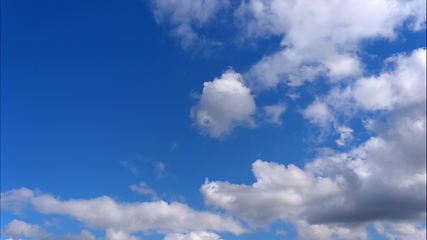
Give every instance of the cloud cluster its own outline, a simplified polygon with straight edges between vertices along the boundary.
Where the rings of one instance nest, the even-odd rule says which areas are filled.
[[[316,100],[303,111],[303,116],[311,122],[311,123],[316,124],[320,126],[325,127],[333,120],[333,117],[327,104],[324,103],[320,101]]]
[[[195,30],[207,24],[217,15],[219,11],[229,6],[229,0],[152,0],[151,2],[155,18],[158,23],[171,25],[173,33],[181,39],[181,43],[184,48],[187,48],[195,44],[202,42],[208,42],[210,41],[200,36]]]
[[[123,203],[118,202],[106,196],[90,199],[76,199],[63,201],[49,194],[40,193],[24,188],[22,188],[2,193],[2,208],[14,205],[12,203],[16,202],[29,205],[39,212],[45,214],[58,214],[68,216],[83,223],[92,228],[103,229],[107,229],[107,235],[112,239],[119,239],[121,235],[131,233],[153,231],[161,233],[197,231],[211,230],[221,232],[230,232],[236,234],[244,233],[243,227],[231,218],[208,212],[201,212],[193,210],[184,204],[175,202],[169,203],[162,201],[145,202]],[[31,197],[19,198],[29,192]]]
[[[19,240],[23,238],[27,238],[35,240],[138,240],[139,238],[135,236],[130,235],[122,231],[118,231],[110,229],[107,230],[105,236],[101,238],[98,238],[89,231],[87,230],[82,230],[79,234],[75,235],[67,233],[61,236],[54,236],[53,234],[49,233],[38,225],[25,222],[20,220],[14,219],[7,225],[5,230],[2,232],[2,236],[8,236],[7,240]]]
[[[426,49],[418,49],[409,54],[393,57],[392,62],[393,68],[373,77],[359,79],[345,89],[331,92],[343,98],[327,96],[324,102],[317,100],[304,112],[305,116],[320,124],[333,117],[330,108],[336,113],[350,101],[362,111],[382,111],[381,117],[387,119],[381,121],[373,115],[366,123],[366,127],[374,135],[360,145],[342,153],[333,153],[319,157],[308,163],[302,169],[291,164],[285,165],[257,160],[252,167],[256,180],[252,185],[241,185],[215,181],[206,183],[200,188],[207,204],[217,206],[257,226],[268,224],[276,220],[290,221],[298,228],[301,239],[312,239],[312,236],[325,236],[321,239],[330,239],[334,235],[351,238],[356,237],[366,238],[366,232],[359,226],[384,220],[390,224],[396,224],[401,221],[424,221],[426,214],[426,144],[426,97],[425,93],[426,83]],[[378,88],[381,101],[374,96],[367,106],[364,98],[357,98],[362,91],[372,91],[366,81],[379,82],[389,88]],[[352,129],[340,127],[341,141],[350,138]],[[426,233],[424,229],[418,230],[413,234]],[[386,95],[381,95],[381,91],[390,92]]]
[[[252,116],[255,112],[256,108],[254,99],[250,89],[246,87],[240,74],[237,73],[232,70],[228,70],[219,78],[217,78],[210,82],[205,82],[203,90],[199,100],[198,104],[191,109],[191,115],[194,121],[201,129],[212,137],[220,137],[229,133],[234,128],[238,126],[253,126],[254,122]]]
[[[234,10],[234,22],[243,32],[243,38],[256,39],[274,36],[281,38],[280,49],[272,54],[266,55],[243,74],[247,87],[254,91],[258,91],[275,87],[281,83],[292,87],[303,85],[307,81],[313,81],[321,76],[326,77],[332,84],[342,79],[358,77],[363,75],[364,65],[359,56],[363,52],[362,45],[365,41],[375,39],[383,39],[394,40],[398,35],[399,29],[404,28],[416,31],[425,28],[425,1],[419,0],[404,1],[400,0],[337,0],[333,1],[323,0],[310,1],[300,0],[243,0]],[[391,93],[387,91],[388,86],[377,79],[373,81],[367,78],[360,81],[360,90],[356,89],[355,94],[366,108],[384,107],[376,104],[387,104],[380,98],[388,98]],[[319,102],[304,112],[304,116],[317,124],[326,125],[331,119],[326,106]],[[280,115],[267,110],[267,120],[275,124],[281,123],[277,119],[270,121]],[[232,128],[222,127],[226,130],[219,129],[210,135],[216,137],[228,132]],[[220,0],[216,5],[227,6],[231,5]],[[229,98],[223,98],[223,105],[227,104]],[[219,11],[221,7],[207,7]],[[318,114],[323,119],[311,117]],[[208,17],[217,11],[209,11]],[[227,124],[217,124],[221,126],[230,126]],[[173,11],[180,11],[175,6]],[[171,19],[176,14],[170,13]],[[246,100],[241,99],[243,106]],[[201,126],[200,120],[195,122]],[[381,88],[380,93],[375,91]]]
[[[54,234],[48,232],[38,225],[25,222],[20,220],[15,219],[8,223],[5,229],[1,231],[2,236],[8,237],[7,240],[18,240],[23,238],[27,238],[37,240],[136,240],[141,239],[123,231],[110,229],[107,230],[104,237],[99,238],[94,235],[88,230],[82,230],[79,234],[75,235],[67,233],[61,236],[54,236]],[[167,233],[163,240],[223,240],[220,236],[216,234],[211,232],[201,231],[193,231],[185,233]]]
[[[221,207],[225,209],[230,213],[243,219],[253,224],[261,226],[266,225],[276,220],[284,220],[292,217],[292,215],[296,214],[295,210],[301,206],[314,204],[324,199],[335,195],[340,192],[340,187],[338,183],[327,178],[317,178],[292,164],[286,166],[271,162],[265,162],[257,159],[252,166],[252,170],[257,180],[253,185],[240,185],[217,181],[207,182],[200,188],[207,204]]]
[[[405,54],[398,54],[386,60],[388,68],[378,75],[359,78],[343,87],[334,87],[326,96],[317,99],[303,111],[303,116],[311,122],[320,126],[324,127],[331,123],[339,124],[335,121],[341,114],[351,118],[358,113],[363,112],[367,112],[376,113],[381,111],[391,114],[405,112],[411,110],[422,112],[425,109],[424,104],[425,99],[426,49],[415,49],[411,53]],[[344,130],[337,129],[339,133]]]
[[[360,114],[365,117],[364,128],[370,135],[365,141],[342,152],[332,152],[319,156],[302,166],[257,160],[251,165],[256,181],[252,184],[236,184],[225,181],[206,181],[200,188],[206,204],[224,210],[225,214],[194,210],[182,203],[160,201],[155,191],[144,183],[130,186],[132,191],[150,196],[153,201],[128,203],[120,202],[106,196],[90,199],[62,200],[51,195],[24,188],[9,191],[1,194],[2,208],[17,212],[28,206],[43,214],[58,214],[68,216],[92,228],[105,230],[105,240],[137,240],[132,234],[149,231],[165,234],[165,240],[221,240],[218,232],[242,233],[246,231],[237,218],[254,228],[265,226],[276,221],[290,222],[297,228],[299,240],[320,239],[368,239],[366,225],[373,224],[377,232],[389,239],[425,239],[426,228],[416,224],[425,221],[426,213],[426,49],[417,49],[405,54],[397,54],[387,60],[388,67],[378,75],[368,76],[363,75],[364,65],[359,58],[362,41],[379,38],[392,40],[401,26],[415,31],[425,27],[425,1],[419,0],[244,0],[234,12],[246,38],[263,38],[278,35],[282,40],[278,51],[261,59],[242,75],[230,69],[212,81],[205,82],[198,102],[191,110],[191,116],[196,125],[210,137],[221,138],[240,126],[255,127],[256,106],[253,91],[273,88],[280,84],[296,87],[324,75],[331,84],[348,77],[349,81],[332,86],[332,90],[325,96],[317,96],[315,101],[302,111],[302,115],[310,122],[324,128],[333,126],[339,134],[336,144],[343,147],[352,139],[354,130],[339,120],[344,116],[350,118]],[[175,34],[181,38],[184,48],[203,40],[195,30],[206,25],[231,3],[227,0],[183,0],[153,0],[152,5],[156,21],[171,24]],[[44,240],[53,239],[53,235],[34,224],[13,219],[1,233],[12,238],[28,237]],[[284,104],[261,107],[267,122],[281,126],[281,117],[286,109]],[[78,235],[63,235],[60,239],[98,239],[85,229]],[[159,172],[164,172],[165,164],[158,163]]]
[[[314,79],[320,75],[325,75],[332,81],[360,74],[363,69],[363,65],[358,57],[359,45],[363,40],[377,38],[393,39],[396,35],[396,29],[402,26],[407,19],[414,30],[420,29],[425,23],[425,2],[418,0],[407,1],[395,0],[379,0],[375,1],[365,0],[336,1],[318,0],[314,1],[250,0],[242,3],[236,14],[249,37],[282,36],[281,50],[260,60],[245,76],[254,87],[265,88],[273,87],[280,83],[284,83],[294,87]]]

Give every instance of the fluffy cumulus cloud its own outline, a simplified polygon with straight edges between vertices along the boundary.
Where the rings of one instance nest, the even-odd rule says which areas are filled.
[[[333,116],[330,111],[328,105],[320,101],[316,100],[303,111],[303,116],[307,119],[312,123],[325,127],[326,126],[333,120]]]
[[[288,86],[302,86],[305,82],[315,80],[321,76],[325,77],[332,83],[348,78],[363,76],[365,66],[361,59],[361,55],[364,51],[362,45],[366,40],[385,39],[392,40],[396,38],[401,28],[417,31],[425,28],[426,15],[425,8],[425,1],[421,0],[318,0],[314,1],[302,0],[242,0],[232,4],[227,0],[216,1],[200,0],[194,1],[156,0],[152,3],[154,15],[159,23],[168,22],[174,26],[173,28],[187,46],[199,39],[195,29],[200,28],[207,24],[224,9],[230,9],[233,13],[233,25],[241,32],[240,37],[252,40],[273,37],[281,38],[279,49],[271,54],[266,54],[247,71],[243,73],[246,83],[246,87],[257,91],[275,87],[279,84],[284,84]],[[378,79],[374,77],[361,79],[354,93],[365,108],[382,108],[387,107],[387,102],[382,100],[389,98],[392,90],[386,79]],[[320,124],[325,124],[327,115],[325,108],[320,103],[311,107],[307,115],[310,120]],[[221,132],[230,132],[230,124],[214,124],[209,123],[210,135],[221,135]],[[281,114],[267,110],[267,119],[279,124],[274,118]],[[203,121],[201,115],[196,123]],[[227,105],[228,97],[223,100]],[[375,91],[381,89],[380,94]]]
[[[22,188],[2,193],[2,207],[6,206],[10,206],[10,202],[20,201],[29,205],[39,212],[45,214],[59,214],[68,216],[81,222],[92,228],[103,229],[107,230],[106,236],[110,239],[129,239],[126,234],[138,232],[155,231],[160,233],[198,231],[211,230],[221,232],[230,232],[236,234],[244,232],[242,226],[231,218],[207,212],[198,212],[181,203],[174,202],[168,203],[164,201],[125,203],[119,203],[107,196],[90,199],[76,199],[63,201],[51,195],[42,193],[33,193],[31,198],[19,199],[23,192],[28,192],[32,190]]]
[[[352,82],[341,87],[335,87],[324,97],[315,101],[304,110],[303,115],[313,123],[324,126],[326,122],[335,121],[335,116],[344,115],[351,118],[361,112],[368,112],[375,113],[381,111],[391,113],[405,112],[411,109],[415,110],[422,111],[424,106],[426,81],[425,82],[426,66],[426,49],[415,49],[410,53],[402,54],[398,54],[386,60],[387,68],[381,73],[377,75],[359,78]],[[336,129],[339,133],[343,133],[343,129]]]
[[[397,54],[386,60],[386,68],[378,74],[369,76],[364,73],[364,64],[361,60],[361,43],[367,39],[395,39],[401,27],[416,31],[425,28],[425,0],[244,0],[233,10],[235,21],[243,31],[243,36],[252,39],[278,37],[282,40],[277,51],[265,56],[242,74],[229,70],[212,81],[205,82],[198,102],[191,110],[191,118],[201,131],[214,138],[222,138],[238,127],[252,127],[256,125],[254,118],[257,109],[253,92],[273,88],[280,84],[295,87],[323,76],[328,80],[332,91],[318,97],[302,111],[303,118],[325,129],[332,125],[340,137],[334,142],[339,146],[347,146],[357,128],[351,129],[347,120],[362,116],[366,139],[341,151],[334,151],[318,156],[301,166],[257,160],[251,165],[255,180],[252,184],[237,184],[226,181],[206,181],[200,189],[206,204],[222,210],[224,214],[205,211],[197,211],[182,203],[160,201],[156,192],[143,182],[129,187],[136,193],[151,196],[152,202],[119,202],[107,196],[89,199],[62,200],[54,196],[25,188],[11,190],[1,194],[1,207],[17,213],[27,207],[46,215],[55,214],[64,215],[83,223],[89,228],[105,230],[105,236],[100,239],[85,229],[78,235],[67,234],[57,237],[35,224],[13,219],[1,232],[10,239],[32,238],[41,240],[66,239],[138,240],[135,234],[149,232],[165,234],[164,240],[222,240],[217,233],[226,232],[241,234],[248,230],[242,226],[241,220],[251,229],[266,226],[276,221],[284,221],[294,224],[300,240],[368,239],[367,225],[373,226],[377,233],[391,240],[425,240],[426,193],[426,49],[416,49],[411,52]],[[233,5],[227,0],[152,0],[151,4],[156,21],[170,25],[185,47],[206,40],[196,31],[208,24],[225,9]],[[286,108],[284,104],[260,107],[267,122],[279,125]],[[164,164],[158,168],[164,170]]]
[[[180,38],[183,47],[189,47],[195,44],[203,42],[212,42],[200,36],[195,30],[207,24],[217,15],[219,11],[229,6],[229,0],[152,0],[151,2],[155,18],[159,24],[168,24],[172,26],[174,34]]]
[[[288,219],[294,214],[295,209],[301,206],[315,203],[321,200],[337,194],[340,190],[338,183],[326,178],[317,178],[305,172],[297,166],[291,164],[287,166],[271,162],[266,162],[258,160],[252,164],[252,169],[257,181],[251,185],[243,185],[231,184],[227,182],[207,182],[201,187],[201,191],[205,198],[207,204],[222,207],[234,215],[238,216],[256,225],[266,225],[278,219]]]
[[[255,113],[256,109],[255,101],[250,89],[246,87],[241,75],[232,70],[228,70],[219,78],[217,78],[210,82],[205,82],[203,90],[199,100],[199,103],[191,109],[191,115],[194,121],[201,129],[212,137],[220,137],[229,133],[234,128],[238,126],[254,126],[254,122],[252,116]]]
[[[39,226],[34,224],[27,223],[23,221],[15,219],[14,219],[7,225],[5,230],[2,230],[2,236],[6,236],[18,239],[23,238],[29,238],[33,239],[46,240],[51,239],[52,236],[44,230]]]
[[[351,86],[353,94],[353,98],[356,104],[365,110],[371,111],[380,110],[390,110],[394,108],[404,107],[411,104],[418,103],[425,99],[425,87],[426,49],[416,49],[409,55],[401,54],[388,59],[388,61],[392,66],[392,71],[385,72],[377,76],[374,76],[357,80],[355,84]]]
[[[409,21],[409,28],[417,30],[425,26],[425,2],[420,0],[403,1],[399,0],[378,0],[374,1],[366,0],[343,0],[329,1],[325,0],[307,1],[302,0],[298,1],[292,0],[288,1],[276,0],[249,0],[242,3],[236,13],[248,36],[258,38],[268,36],[282,36],[281,50],[260,60],[247,74],[252,86],[263,88],[273,87],[280,83],[284,83],[291,86],[297,86],[302,84],[306,81],[314,80],[318,75],[323,75],[334,81],[347,77],[356,76],[362,72],[363,66],[357,54],[361,42],[366,39],[379,38],[393,39],[396,35],[396,29],[402,26],[405,21]]]
[[[231,214],[239,217],[255,226],[261,226],[279,220],[292,222],[298,230],[300,239],[332,239],[334,235],[346,239],[367,239],[366,224],[376,223],[377,231],[390,239],[421,239],[425,234],[425,227],[417,227],[409,222],[423,222],[426,215],[426,93],[426,49],[418,49],[409,54],[398,55],[389,60],[393,67],[376,76],[360,79],[339,91],[335,90],[321,101],[317,100],[304,112],[305,116],[320,124],[333,117],[331,112],[338,114],[341,109],[345,112],[348,105],[352,105],[360,111],[370,112],[370,118],[365,121],[365,128],[372,133],[371,137],[361,144],[345,152],[334,152],[317,157],[302,168],[290,164],[285,165],[257,160],[252,167],[256,182],[251,185],[235,184],[217,181],[207,182],[200,188],[207,204],[222,208]],[[372,91],[368,86],[376,85],[375,80],[388,87],[375,89],[380,96],[373,96],[371,103],[362,97],[357,97],[364,91]],[[352,137],[352,129],[343,126],[337,127],[341,136],[337,144],[343,144]],[[387,95],[380,92],[386,91]]]

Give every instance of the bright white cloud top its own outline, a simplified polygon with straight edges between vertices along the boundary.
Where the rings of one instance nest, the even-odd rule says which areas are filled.
[[[256,108],[254,99],[250,89],[245,86],[241,75],[232,70],[228,70],[219,78],[214,79],[212,82],[205,82],[202,94],[199,101],[198,105],[192,108],[191,114],[197,124],[212,137],[220,137],[228,133],[238,126],[242,125],[253,126],[254,122],[252,116],[255,112]]]

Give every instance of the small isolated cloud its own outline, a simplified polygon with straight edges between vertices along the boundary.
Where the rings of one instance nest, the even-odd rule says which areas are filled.
[[[158,200],[159,198],[155,190],[151,189],[145,182],[141,182],[138,184],[134,184],[130,186],[131,191],[132,191],[138,194],[144,195],[148,195],[151,199],[152,200]]]
[[[312,123],[316,124],[322,127],[326,127],[333,119],[333,115],[332,115],[328,106],[328,105],[318,100],[316,100],[303,111],[303,116],[307,119]]]
[[[349,128],[350,127],[340,126],[342,127],[338,127],[337,132],[338,132],[340,136],[339,139],[336,140],[336,144],[340,146],[345,146],[352,138],[353,140],[353,129]]]
[[[232,70],[228,70],[219,78],[217,78],[210,82],[205,82],[203,90],[198,104],[191,109],[191,116],[197,126],[198,126],[211,137],[218,138],[230,133],[235,127],[242,126],[254,126],[254,121],[252,117],[256,110],[256,107],[253,95],[251,93],[250,89],[245,86],[241,75]]]
[[[279,126],[282,125],[282,121],[281,117],[282,115],[286,110],[286,106],[283,104],[278,104],[274,105],[264,106],[263,108],[265,115],[267,123],[268,122]]]
[[[1,203],[0,205],[2,209],[7,209],[17,214],[21,213],[21,211],[28,203],[34,196],[34,191],[31,190],[26,188],[19,188],[21,189],[16,189],[3,193],[1,193],[1,198],[0,196]]]
[[[77,235],[68,233],[61,236],[55,236],[42,228],[38,225],[25,222],[20,220],[14,219],[7,225],[5,230],[2,230],[2,236],[6,236],[8,240],[19,240],[23,239],[44,240],[139,240],[139,238],[126,233],[126,232],[108,229],[104,237],[98,238],[89,231],[85,229],[78,234]]]

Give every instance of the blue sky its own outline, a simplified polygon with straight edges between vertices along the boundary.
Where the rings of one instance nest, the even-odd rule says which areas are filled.
[[[238,0],[57,1],[6,0],[1,2],[1,188],[2,195],[1,239],[59,239],[150,240],[319,239],[425,239],[426,164],[425,73],[426,60],[425,2],[417,0],[336,1]]]

